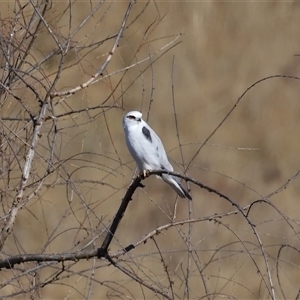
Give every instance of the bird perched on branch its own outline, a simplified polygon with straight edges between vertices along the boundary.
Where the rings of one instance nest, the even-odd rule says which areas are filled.
[[[125,133],[126,143],[129,151],[136,162],[141,175],[146,177],[147,171],[163,169],[161,170],[173,171],[173,167],[169,162],[163,145],[160,139],[147,123],[142,118],[142,113],[135,111],[131,111],[126,114],[123,119],[123,125]],[[171,186],[182,199],[186,197],[192,201],[192,198],[182,185],[179,179],[174,176],[166,174],[156,175]]]

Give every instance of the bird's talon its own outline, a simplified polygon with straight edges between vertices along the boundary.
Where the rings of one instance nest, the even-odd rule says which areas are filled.
[[[140,177],[143,179],[147,178],[149,175],[149,170],[144,170],[140,173]]]

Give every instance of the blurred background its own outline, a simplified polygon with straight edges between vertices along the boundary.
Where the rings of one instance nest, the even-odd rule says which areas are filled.
[[[143,117],[161,138],[174,169],[222,193],[241,207],[252,205],[247,218],[226,200],[192,183],[187,183],[194,201],[179,198],[169,186],[152,176],[144,181],[145,188],[137,190],[121,222],[109,251],[113,253],[140,240],[158,227],[175,221],[194,220],[165,230],[116,260],[122,266],[140,278],[145,285],[100,259],[66,263],[62,272],[62,263],[41,264],[25,263],[12,270],[1,270],[2,297],[21,295],[25,298],[79,299],[163,299],[167,295],[172,299],[297,299],[299,295],[299,179],[296,175],[299,170],[300,77],[299,2],[159,2],[137,1],[130,12],[122,38],[107,67],[94,83],[71,95],[53,97],[49,102],[49,111],[42,130],[25,196],[31,195],[43,178],[42,186],[19,212],[13,230],[2,250],[1,259],[22,253],[66,253],[99,247],[128,187],[136,174],[136,166],[125,145],[122,118],[129,110],[140,110]],[[28,84],[44,99],[55,81],[52,92],[67,91],[89,80],[100,68],[109,55],[129,2],[76,2],[71,3],[52,2],[45,11],[43,24],[36,33],[22,69],[25,80],[18,78],[9,86],[22,101],[17,101],[10,95],[2,95],[1,110],[2,133],[16,132],[19,151],[10,167],[9,180],[7,173],[1,174],[2,216],[8,213],[20,181],[20,175],[33,128],[27,112],[38,115],[40,106]],[[8,41],[14,25],[17,41],[23,41],[27,28],[18,24],[35,24],[33,2],[21,5],[13,1],[1,4],[2,40]],[[62,53],[55,52],[59,43],[65,51],[64,64],[60,70]],[[54,161],[50,174],[46,173],[50,158]],[[3,49],[1,67],[5,66],[6,58]],[[147,285],[159,290],[162,294],[154,292]],[[3,153],[2,170],[6,161]]]

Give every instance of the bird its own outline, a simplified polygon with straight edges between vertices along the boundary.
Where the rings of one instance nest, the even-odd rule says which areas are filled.
[[[142,118],[142,113],[138,111],[129,111],[123,118],[123,126],[125,134],[126,145],[131,155],[134,159],[141,175],[145,178],[148,171],[155,170],[161,170],[173,171],[173,167],[168,160],[164,147],[159,137],[154,131]],[[187,198],[192,201],[192,198],[183,186],[178,178],[172,175],[166,174],[156,175],[171,186],[181,198]]]

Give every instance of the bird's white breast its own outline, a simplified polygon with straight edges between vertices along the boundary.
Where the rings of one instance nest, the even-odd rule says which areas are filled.
[[[129,150],[131,154],[135,160],[138,166],[140,172],[147,170],[160,169],[161,167],[159,162],[159,158],[157,154],[157,151],[154,144],[146,138],[142,132],[142,128],[146,124],[142,122],[138,124],[132,124],[125,127],[126,135],[126,142]]]

